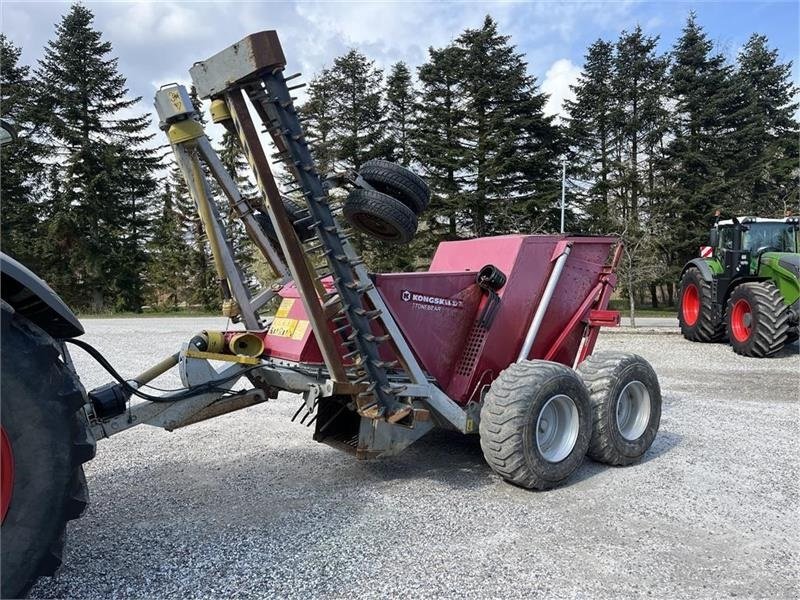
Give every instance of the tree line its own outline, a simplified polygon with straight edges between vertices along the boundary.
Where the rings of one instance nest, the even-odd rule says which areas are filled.
[[[430,48],[425,63],[415,68],[400,61],[384,72],[371,59],[354,48],[311,77],[300,110],[321,173],[356,168],[370,158],[385,158],[407,166],[426,177],[433,198],[412,244],[397,249],[360,237],[361,250],[375,271],[424,269],[439,241],[509,233],[545,233],[559,231],[562,160],[568,167],[566,230],[620,235],[627,242],[621,286],[632,305],[674,303],[674,283],[684,262],[696,254],[717,209],[732,214],[781,215],[798,203],[798,123],[789,63],[782,63],[764,36],[753,34],[732,65],[716,51],[694,15],[690,15],[679,39],[668,53],[658,53],[658,39],[637,28],[612,41],[598,40],[587,49],[582,72],[560,121],[545,113],[546,98],[523,57],[490,16],[443,48]],[[44,277],[71,305],[82,310],[140,310],[142,306],[218,306],[211,259],[191,198],[162,140],[154,140],[144,132],[152,114],[130,115],[139,98],[131,98],[110,44],[94,26],[90,9],[76,4],[63,17],[36,68],[20,64],[20,47],[0,36],[0,111],[20,128],[19,140],[2,149],[0,180],[2,187],[2,248]],[[257,193],[236,140],[226,132],[218,146],[222,160],[247,197]],[[228,233],[249,279],[270,277],[250,251],[236,222],[227,218]]]

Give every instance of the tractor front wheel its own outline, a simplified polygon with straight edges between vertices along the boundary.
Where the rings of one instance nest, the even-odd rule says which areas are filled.
[[[593,414],[593,429],[588,454],[592,459],[606,464],[618,466],[631,464],[639,460],[653,443],[659,427],[661,412],[661,396],[659,382],[653,369],[645,359],[635,354],[609,352],[592,355],[579,365],[577,371],[589,390]]]
[[[1,595],[4,599],[23,597],[39,576],[53,574],[61,562],[66,522],[80,516],[89,500],[82,465],[94,456],[94,443],[82,407],[84,401],[80,383],[59,357],[59,351],[50,337],[26,319],[4,307],[2,311],[2,415],[2,523],[0,527]]]
[[[735,352],[744,356],[760,358],[774,356],[787,342],[790,328],[789,319],[790,315],[778,289],[771,281],[744,283],[734,288],[728,301],[726,314],[727,328],[730,343]]]
[[[578,467],[584,459],[591,435],[591,411],[587,389],[574,370],[550,361],[535,360],[516,363],[507,367],[491,385],[482,407],[479,428],[481,446],[486,460],[493,470],[507,481],[529,489],[548,489],[563,483]]]
[[[681,332],[686,340],[698,342],[713,342],[721,340],[724,335],[724,324],[717,321],[713,312],[713,305],[711,283],[705,279],[697,267],[689,267],[682,277],[680,287],[680,299],[678,315]]]

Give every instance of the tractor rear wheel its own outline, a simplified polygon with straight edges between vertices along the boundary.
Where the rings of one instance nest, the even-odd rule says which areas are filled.
[[[724,336],[724,323],[719,322],[714,316],[711,283],[704,278],[697,267],[689,267],[683,275],[680,285],[680,300],[678,314],[680,329],[685,339],[697,342],[713,342],[720,341]]]
[[[407,206],[418,216],[428,208],[430,200],[430,191],[424,180],[411,171],[395,163],[379,159],[373,159],[364,163],[359,169],[359,173],[364,180],[378,191],[393,197],[400,201]]]
[[[727,328],[730,343],[735,352],[744,356],[761,358],[773,356],[786,344],[790,328],[789,312],[777,287],[770,281],[742,283],[734,289],[729,297],[726,313]]]
[[[632,464],[640,459],[653,443],[659,427],[661,412],[661,396],[659,382],[653,369],[645,359],[635,354],[610,352],[591,355],[579,365],[577,371],[589,390],[593,416],[593,428],[588,454],[592,459],[606,464],[619,466]]]
[[[59,352],[52,338],[26,319],[4,307],[2,311],[2,464],[2,501],[1,594],[3,598],[23,597],[40,575],[52,575],[61,564],[66,522],[81,515],[88,502],[88,494],[82,464],[94,456],[95,445],[82,407],[84,400],[81,384],[59,358]]]
[[[493,470],[507,481],[529,489],[548,489],[563,483],[583,461],[591,436],[591,411],[587,389],[574,370],[560,364],[539,360],[515,363],[506,368],[492,384],[485,398],[481,412],[479,429],[481,446],[486,460]]]

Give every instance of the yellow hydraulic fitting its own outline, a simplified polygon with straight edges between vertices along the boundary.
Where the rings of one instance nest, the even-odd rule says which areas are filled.
[[[210,112],[213,123],[220,123],[232,119],[230,111],[225,100],[218,98],[211,101]]]
[[[170,125],[167,131],[167,135],[171,143],[175,144],[192,140],[200,137],[205,134],[202,125],[193,119],[184,119]]]

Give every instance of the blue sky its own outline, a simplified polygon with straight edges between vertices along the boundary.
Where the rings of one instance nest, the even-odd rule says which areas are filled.
[[[311,74],[351,47],[357,47],[384,67],[400,59],[416,67],[424,61],[429,46],[444,46],[466,28],[479,26],[485,14],[491,14],[521,51],[526,53],[530,71],[552,98],[547,110],[556,115],[578,74],[587,45],[599,37],[614,41],[621,31],[641,24],[648,34],[660,36],[662,51],[671,47],[692,9],[719,51],[732,60],[752,32],[764,33],[785,61],[794,61],[793,78],[800,83],[800,12],[797,1],[730,1],[724,2],[631,2],[359,2],[85,2],[96,15],[95,24],[112,43],[133,94],[144,96],[138,111],[149,110],[154,89],[167,81],[188,82],[187,67],[252,32],[264,29],[278,29],[291,69]],[[69,3],[3,0],[0,4],[0,29],[23,48],[23,62],[34,64]]]

